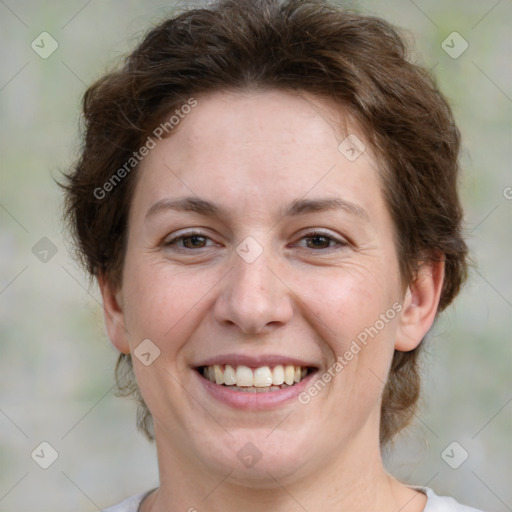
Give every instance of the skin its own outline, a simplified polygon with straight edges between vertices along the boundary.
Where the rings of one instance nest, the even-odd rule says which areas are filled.
[[[105,278],[100,278],[108,336],[122,353],[132,353],[143,339],[149,339],[160,349],[160,356],[148,367],[133,356],[136,378],[154,419],[161,486],[145,500],[141,510],[154,512],[194,510],[223,511],[315,511],[330,510],[411,512],[424,510],[426,497],[396,481],[383,468],[379,443],[380,400],[394,350],[411,350],[419,344],[434,321],[443,281],[443,263],[424,264],[412,283],[402,284],[393,237],[395,229],[383,198],[376,160],[369,148],[352,163],[337,148],[349,132],[365,139],[347,119],[335,119],[333,105],[320,98],[268,90],[255,92],[217,92],[197,97],[198,104],[171,136],[158,143],[141,164],[129,217],[128,240],[121,287],[114,289]],[[212,398],[201,383],[194,368],[201,361],[221,354],[276,355],[298,357],[317,366],[317,380],[349,349],[353,340],[397,302],[403,308],[306,406],[295,399],[273,409],[243,411]],[[296,199],[339,198],[354,203],[366,212],[363,217],[342,209],[284,217],[279,212]],[[157,201],[192,196],[218,203],[224,211],[222,217],[163,208],[147,218],[147,212]],[[234,250],[250,235],[263,251],[253,263],[248,263]],[[263,454],[258,463],[247,469],[236,454],[249,441]],[[166,245],[173,237],[198,230],[207,238]],[[315,229],[321,230],[333,239],[304,238]]]

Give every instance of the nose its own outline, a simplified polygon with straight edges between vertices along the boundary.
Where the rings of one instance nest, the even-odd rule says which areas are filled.
[[[237,253],[233,252],[233,264],[230,270],[221,283],[222,287],[214,306],[214,315],[217,321],[225,326],[235,326],[245,334],[262,334],[285,324],[291,319],[293,312],[291,292],[282,276],[279,275],[278,267],[267,254],[270,250],[264,250],[255,261],[249,262],[245,260]]]

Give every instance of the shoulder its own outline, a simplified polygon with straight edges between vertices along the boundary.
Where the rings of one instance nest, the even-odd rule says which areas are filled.
[[[451,497],[441,496],[436,495],[432,489],[424,487],[413,487],[427,495],[427,504],[423,512],[483,512],[480,510],[466,506],[459,503]]]
[[[139,494],[138,494],[127,499],[117,505],[108,508],[103,510],[103,512],[137,512],[141,502],[148,493],[144,492]]]

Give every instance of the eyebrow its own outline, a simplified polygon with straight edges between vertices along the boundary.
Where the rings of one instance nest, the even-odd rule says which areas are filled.
[[[316,199],[298,199],[293,201],[283,210],[281,210],[281,218],[297,216],[315,212],[320,212],[332,210],[342,210],[369,222],[370,218],[366,210],[354,203],[341,198],[320,198]],[[158,201],[149,208],[145,215],[146,219],[168,210],[194,212],[206,216],[213,216],[221,218],[225,215],[221,206],[212,202],[196,197],[182,197],[184,198],[173,199],[167,198]]]

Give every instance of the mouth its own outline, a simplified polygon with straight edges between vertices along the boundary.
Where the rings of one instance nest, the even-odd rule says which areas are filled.
[[[233,391],[237,391],[247,393],[260,393],[275,392],[295,386],[318,369],[314,367],[308,366],[286,365],[264,366],[253,368],[243,365],[217,364],[200,366],[195,369],[201,377],[216,385]]]

